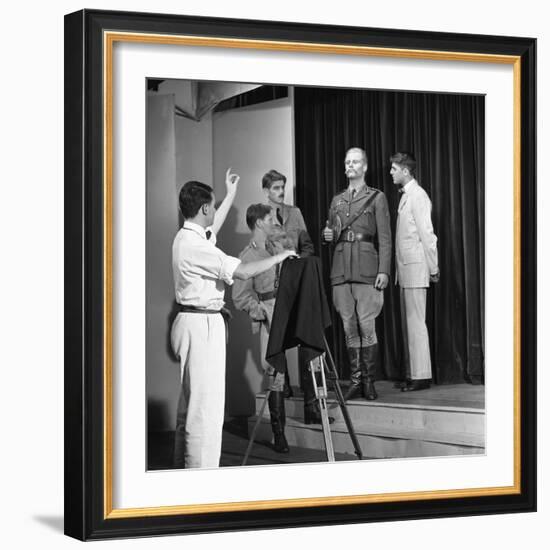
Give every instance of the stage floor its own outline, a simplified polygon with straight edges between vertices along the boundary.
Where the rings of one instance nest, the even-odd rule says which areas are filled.
[[[380,381],[375,384],[379,396],[377,400],[371,403],[395,404],[443,407],[481,409],[485,409],[485,385],[460,384],[444,385],[434,385],[430,389],[413,392],[401,392],[401,390],[393,387],[394,383],[389,381]]]
[[[482,414],[485,406],[485,387],[481,385],[459,384],[453,385],[433,386],[428,390],[404,393],[393,387],[393,382],[381,381],[375,384],[380,398],[372,402],[367,402],[363,399],[351,401],[347,405],[356,404],[362,409],[392,405],[412,411],[419,409],[426,411],[453,411],[460,412],[475,411]],[[266,437],[262,436],[254,443],[247,465],[261,465],[318,462],[326,462],[325,450],[292,446],[288,454],[275,453]],[[223,433],[221,467],[240,466],[248,444],[249,425],[250,417],[231,417],[226,419]],[[148,462],[150,470],[172,469],[173,432],[149,433],[148,446]],[[302,406],[300,390],[294,388],[295,397],[287,401],[287,414],[294,409],[299,417]],[[336,461],[357,459],[353,453],[336,452]],[[337,405],[333,403],[329,406],[333,410]],[[341,384],[344,392],[346,384]],[[329,397],[334,397],[331,391]]]

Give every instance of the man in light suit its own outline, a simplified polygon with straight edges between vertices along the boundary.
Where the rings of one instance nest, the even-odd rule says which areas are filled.
[[[437,244],[437,238],[434,233],[431,218],[431,201],[427,194],[415,179],[416,160],[412,154],[400,152],[391,156],[391,173],[394,184],[401,186],[402,195],[399,205],[396,232],[396,281],[400,287],[400,299],[405,355],[408,364],[407,381],[400,387],[403,392],[423,390],[430,388],[432,376],[428,333],[425,321],[426,297],[430,282],[436,283],[439,279]]]

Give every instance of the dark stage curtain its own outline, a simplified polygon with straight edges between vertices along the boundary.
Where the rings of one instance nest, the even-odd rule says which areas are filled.
[[[428,290],[427,317],[435,383],[483,382],[484,296],[484,97],[467,95],[303,88],[295,90],[296,199],[321,258],[326,289],[330,289],[329,275],[333,247],[321,245],[321,232],[324,227],[331,198],[347,186],[343,167],[345,151],[352,146],[364,147],[369,158],[367,184],[385,192],[389,203],[394,237],[399,194],[391,179],[389,157],[396,151],[413,151],[417,160],[417,179],[432,200],[434,229],[437,236],[441,279]],[[398,288],[394,283],[395,269],[393,257],[391,280],[385,295],[384,310],[376,321],[381,353],[379,378],[403,379],[401,326]],[[349,370],[340,319],[332,308],[333,327],[329,339],[342,375],[347,377]]]

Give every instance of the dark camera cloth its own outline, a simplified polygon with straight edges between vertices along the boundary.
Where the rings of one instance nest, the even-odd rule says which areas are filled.
[[[279,372],[284,372],[286,367],[285,356],[285,350],[295,347],[300,344],[305,360],[310,361],[325,351],[324,338],[324,332],[331,324],[330,312],[323,285],[319,258],[315,256],[310,256],[305,258],[288,259],[282,264],[277,295],[266,354],[266,360]]]

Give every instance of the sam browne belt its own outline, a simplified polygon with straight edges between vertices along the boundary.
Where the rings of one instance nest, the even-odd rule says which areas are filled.
[[[342,232],[337,242],[353,242],[357,241],[370,242],[374,242],[374,236],[363,233],[357,232],[352,231],[354,230],[347,230]]]

